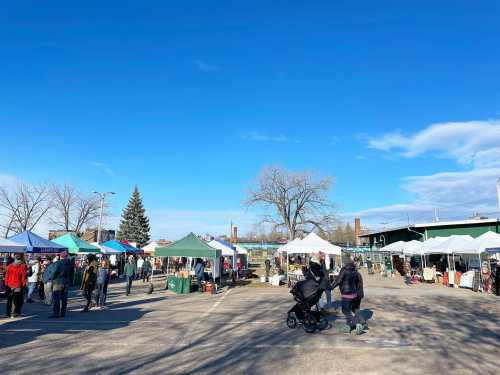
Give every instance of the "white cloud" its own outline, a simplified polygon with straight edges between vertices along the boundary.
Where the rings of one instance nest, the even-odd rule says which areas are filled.
[[[196,67],[198,69],[205,72],[209,72],[218,70],[218,66],[214,65],[202,60],[196,59],[197,60],[193,60],[193,63]]]
[[[109,176],[113,176],[115,175],[113,170],[110,166],[105,163],[96,161],[92,161],[94,162],[90,162],[90,165],[94,166],[98,171],[103,172]]]
[[[463,219],[476,212],[492,216],[498,215],[498,206],[496,190],[496,182],[500,175],[500,120],[490,121],[480,121],[445,123],[435,124],[414,134],[404,135],[398,131],[386,134],[379,139],[369,138],[369,147],[384,151],[398,151],[403,157],[410,158],[425,154],[440,158],[450,158],[468,170],[436,173],[426,176],[411,176],[402,179],[401,189],[411,194],[412,198],[409,202],[364,210],[346,215],[350,217],[359,215],[367,222],[375,227],[382,222],[387,222],[391,225],[407,225],[409,215],[410,222],[418,222],[432,220],[435,207],[439,209],[442,219]]]
[[[398,131],[386,134],[379,138],[369,138],[368,144],[372,148],[384,151],[399,151],[404,157],[413,157],[433,152],[434,156],[454,159],[463,165],[473,166],[477,168],[485,167],[500,166],[500,120],[484,121],[454,122],[434,124],[421,131],[411,135],[405,135]]]
[[[276,135],[271,135],[263,133],[253,131],[251,132],[241,133],[240,138],[245,140],[257,142],[266,142],[289,143],[294,143],[299,144],[302,142],[299,140],[295,140],[288,137],[282,134]]]

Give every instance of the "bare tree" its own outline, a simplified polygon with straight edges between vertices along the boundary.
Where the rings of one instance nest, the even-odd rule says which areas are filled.
[[[263,206],[266,211],[262,222],[271,224],[274,229],[285,228],[288,232],[289,239],[294,239],[299,232],[308,232],[315,228],[322,228],[331,224],[335,219],[333,213],[333,205],[329,200],[327,196],[332,184],[332,178],[318,179],[313,173],[307,172],[294,173],[278,167],[268,167],[263,169],[254,189],[250,189],[245,205],[249,207],[258,205]]]
[[[0,206],[1,214],[4,219],[1,226],[4,230],[4,236],[7,237],[10,232],[19,233],[28,230],[33,230],[40,221],[47,213],[51,207],[51,201],[48,186],[43,184],[37,185],[29,185],[21,182],[11,193],[6,187],[0,187]]]
[[[75,190],[72,186],[66,185],[60,186],[52,185],[53,207],[54,205],[53,214],[50,220],[52,224],[65,231],[72,231],[77,233],[81,233],[85,226],[95,224],[100,212],[100,202],[97,196],[87,196]]]

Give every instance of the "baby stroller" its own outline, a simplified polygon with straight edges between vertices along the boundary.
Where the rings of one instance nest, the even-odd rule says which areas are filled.
[[[320,286],[322,275],[321,267],[315,263],[311,263],[310,269],[306,275],[306,279],[296,283],[290,292],[294,296],[294,300],[297,302],[288,313],[287,318],[287,326],[291,329],[295,329],[299,323],[303,328],[307,333],[313,333],[317,330],[323,330],[327,328],[329,323],[323,311],[319,308],[318,303],[324,290]]]

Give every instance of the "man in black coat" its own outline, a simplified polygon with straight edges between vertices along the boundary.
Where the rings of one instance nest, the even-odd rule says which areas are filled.
[[[357,270],[354,262],[350,260],[341,270],[339,275],[332,286],[334,290],[337,286],[340,288],[341,296],[341,303],[342,311],[346,318],[346,325],[343,330],[348,333],[355,329],[357,334],[361,334],[365,328],[366,322],[360,313],[360,305],[361,301],[364,297],[363,282],[361,274]]]

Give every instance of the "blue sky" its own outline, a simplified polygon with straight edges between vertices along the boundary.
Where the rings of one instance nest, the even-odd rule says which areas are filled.
[[[0,128],[3,133],[0,182],[13,180],[69,182],[84,190],[114,190],[119,194],[111,200],[114,214],[118,216],[136,183],[140,188],[152,222],[153,237],[177,238],[189,230],[220,233],[234,220],[244,231],[250,229],[257,213],[245,213],[241,206],[247,188],[265,165],[278,164],[293,170],[310,169],[336,178],[331,197],[338,207],[339,215],[348,218],[358,214],[371,226],[429,219],[437,205],[445,218],[460,218],[478,210],[494,216],[496,209],[495,182],[500,170],[500,110],[500,4],[495,2],[431,1],[241,2],[92,2],[23,2],[7,3],[0,14]]]

